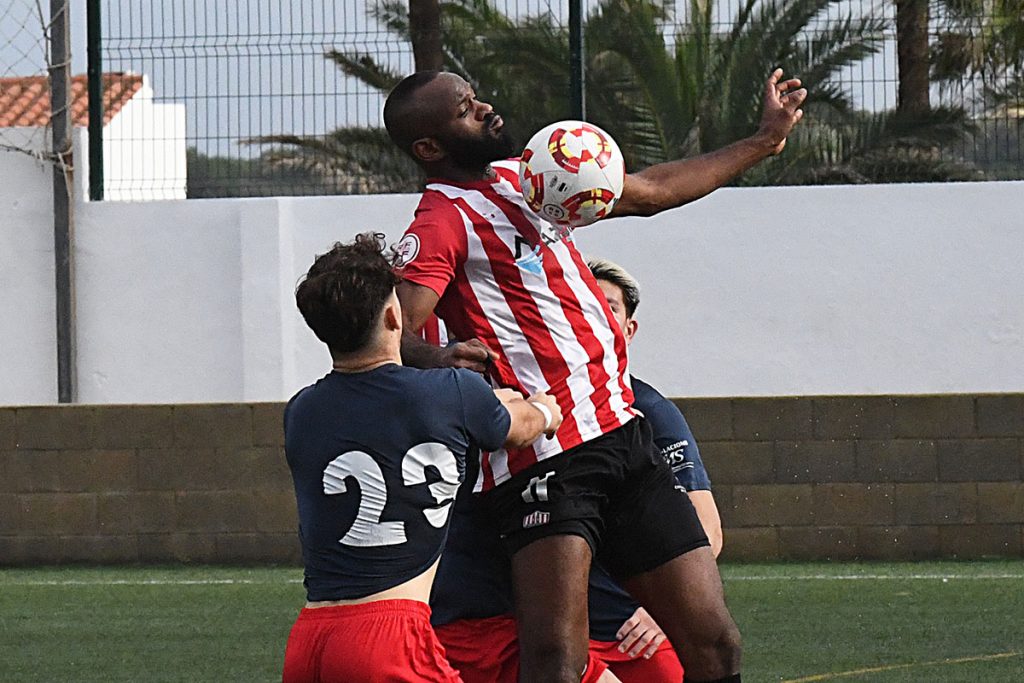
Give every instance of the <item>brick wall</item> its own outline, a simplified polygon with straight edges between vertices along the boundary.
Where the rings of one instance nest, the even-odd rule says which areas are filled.
[[[1003,557],[1024,557],[1024,395],[855,397],[677,400],[694,432],[713,483],[726,535],[724,559],[899,559]]]
[[[1024,555],[1024,393],[1015,395],[702,399],[678,400],[697,438],[715,488],[726,534],[725,559],[746,560],[853,558],[906,559]],[[227,404],[223,405],[23,407],[0,408],[0,565],[72,562],[299,562],[294,499],[282,451],[281,404]]]
[[[170,406],[100,406],[0,408],[0,565],[66,562],[299,562],[294,497],[282,451],[281,404],[174,405]]]

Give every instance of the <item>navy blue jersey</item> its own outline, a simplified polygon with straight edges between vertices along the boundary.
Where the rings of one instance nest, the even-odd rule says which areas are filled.
[[[451,369],[420,370],[389,364],[364,373],[332,373],[293,396],[285,411],[285,451],[295,484],[308,601],[356,599],[397,586],[423,573],[437,560],[446,538],[451,507],[464,474],[467,451],[476,448],[492,450],[502,447],[510,426],[510,416],[483,379],[471,371]]]
[[[642,412],[652,428],[654,441],[673,470],[678,481],[687,491],[711,490],[711,483],[701,458],[697,444],[683,415],[677,406],[649,385],[634,377],[630,377],[635,398],[634,406]]]
[[[649,385],[632,376],[631,380],[635,399],[634,407],[642,412],[652,428],[655,443],[673,470],[679,484],[687,491],[710,490],[710,481],[700,457],[696,442],[680,410],[670,401]],[[590,639],[612,643],[616,639],[616,634],[623,622],[630,618],[640,605],[595,562],[591,569],[589,599]]]
[[[513,612],[510,563],[497,533],[471,488],[465,485],[460,491],[454,506],[448,544],[441,559],[430,599],[432,625],[439,626],[463,619],[480,619]]]

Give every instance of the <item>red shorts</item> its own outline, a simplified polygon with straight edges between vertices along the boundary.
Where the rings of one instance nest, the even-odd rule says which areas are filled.
[[[447,662],[444,651],[429,622],[430,608],[424,603],[412,600],[384,600],[364,604],[302,609],[292,628],[286,648],[282,683],[460,683],[461,679]]]
[[[490,618],[460,620],[435,628],[437,636],[443,645],[449,661],[461,676],[464,683],[517,683],[519,670],[519,650],[516,623],[512,616],[504,615]],[[591,652],[588,656],[586,672],[580,683],[595,683],[609,667]]]
[[[444,647],[449,662],[459,673],[465,683],[516,683],[518,675],[519,653],[516,623],[513,617],[504,615],[481,619],[462,619],[435,628],[437,637]]]
[[[642,655],[632,659],[626,654],[618,650],[619,642],[606,642],[590,640],[590,655],[599,659],[624,683],[680,683],[683,679],[683,669],[673,648],[668,640],[664,641],[651,658],[646,660]]]

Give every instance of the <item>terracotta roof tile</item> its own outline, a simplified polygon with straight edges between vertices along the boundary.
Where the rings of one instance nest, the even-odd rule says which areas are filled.
[[[50,96],[48,79],[45,75],[15,78],[0,78],[0,127],[42,127],[48,125],[50,120]],[[142,75],[128,73],[104,73],[103,77],[104,125],[109,123],[142,86]],[[83,127],[88,126],[88,108],[87,75],[73,76],[71,83],[70,109],[73,125]]]

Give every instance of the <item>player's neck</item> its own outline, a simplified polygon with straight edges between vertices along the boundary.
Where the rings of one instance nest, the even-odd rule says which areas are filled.
[[[478,182],[491,180],[495,177],[495,173],[489,163],[481,168],[469,168],[456,166],[448,164],[435,167],[434,169],[427,169],[428,175],[433,178],[438,178],[460,183]]]
[[[334,357],[332,366],[334,371],[347,374],[367,372],[389,364],[402,365],[400,352],[393,352],[389,350],[380,349],[364,353],[347,355],[339,355]]]

